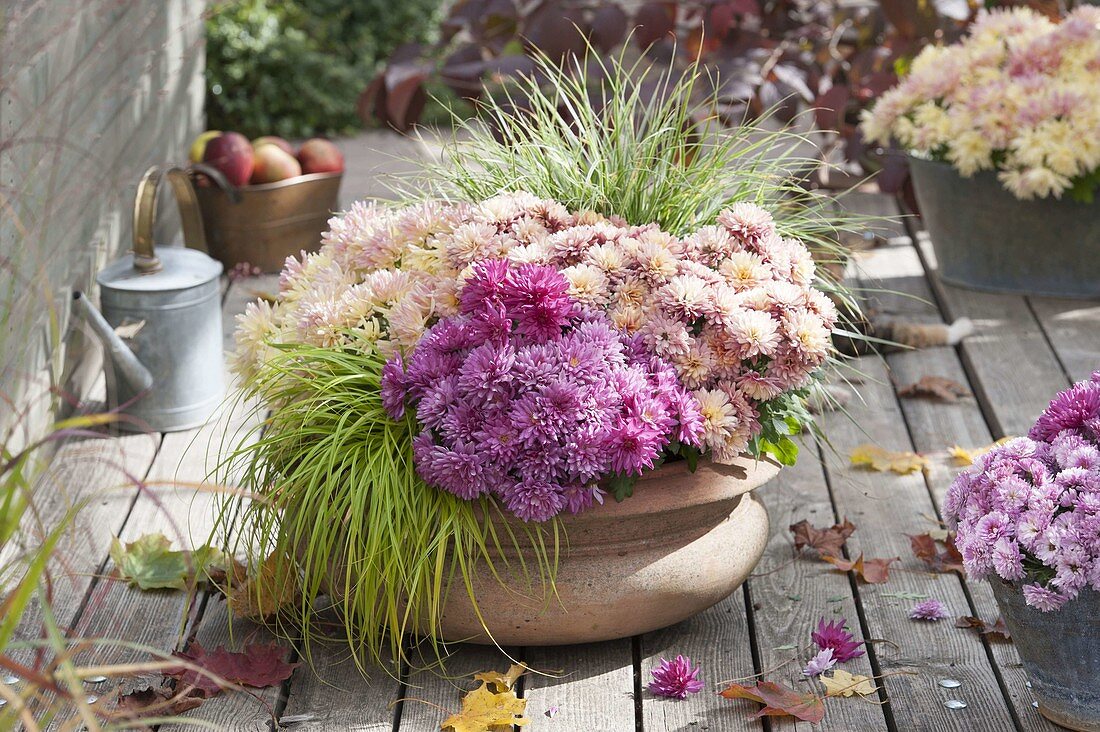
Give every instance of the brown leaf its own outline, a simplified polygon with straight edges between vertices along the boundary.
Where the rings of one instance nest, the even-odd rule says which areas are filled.
[[[846,517],[842,523],[833,525],[832,527],[820,529],[813,526],[806,520],[790,525],[789,530],[793,533],[796,551],[800,551],[806,547],[816,550],[820,555],[838,556],[842,554],[842,547],[844,543],[857,529]]]
[[[948,533],[944,541],[945,549],[940,551],[936,540],[928,533],[916,535],[908,535],[914,555],[925,563],[932,571],[941,573],[953,571],[964,572],[962,556],[955,544],[953,533]]]
[[[977,617],[971,616],[960,616],[955,623],[955,627],[959,628],[972,629],[982,635],[988,635],[990,640],[1009,641],[1011,636],[1004,622],[1003,618],[999,618],[991,625]]]
[[[230,586],[228,596],[228,605],[235,615],[248,618],[261,619],[275,615],[279,610],[299,600],[301,591],[298,575],[289,559],[273,552],[261,565],[258,574]]]
[[[176,694],[175,690],[164,687],[151,687],[141,690],[135,690],[125,694],[119,693],[117,700],[117,714],[119,721],[126,720],[133,722],[141,719],[158,717],[175,716],[196,708],[203,704],[203,699],[196,696]]]
[[[182,687],[193,687],[195,695],[208,698],[217,695],[224,687],[221,681],[232,684],[262,688],[276,685],[289,678],[298,664],[285,662],[289,650],[276,644],[248,644],[242,652],[232,652],[221,646],[209,654],[196,640],[187,651],[173,653],[174,657],[183,659],[211,673],[205,674],[182,666],[164,671],[165,676],[177,678]],[[210,674],[219,677],[220,681],[213,679]]]
[[[957,402],[960,397],[971,396],[971,392],[967,387],[951,379],[939,376],[923,376],[917,382],[900,387],[897,392],[899,397],[912,398],[930,398],[952,403]]]
[[[879,558],[865,559],[862,553],[854,560],[850,561],[831,556],[821,556],[823,560],[832,564],[841,571],[854,571],[863,581],[873,584],[882,584],[889,580],[889,565],[900,558]]]
[[[764,716],[790,716],[815,724],[823,720],[825,712],[824,705],[821,699],[811,693],[799,693],[780,684],[761,680],[753,687],[735,683],[719,693],[727,699],[746,699],[766,705],[750,718],[758,718]]]

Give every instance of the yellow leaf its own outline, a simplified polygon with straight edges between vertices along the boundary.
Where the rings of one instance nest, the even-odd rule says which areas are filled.
[[[513,688],[518,678],[526,672],[527,668],[525,663],[511,665],[508,671],[503,674],[497,671],[481,672],[474,675],[475,680],[482,681],[489,685],[495,693],[501,693],[509,691]]]
[[[987,453],[997,446],[1004,444],[1014,438],[1010,437],[1004,437],[989,445],[975,448],[967,449],[957,445],[951,447],[947,450],[958,466],[967,466],[972,464],[979,457]]]
[[[933,529],[928,531],[927,533],[934,541],[946,542],[951,534],[949,530],[940,528],[942,529]]]
[[[514,691],[510,689],[501,693],[495,693],[489,689],[487,683],[483,682],[480,686],[467,694],[463,699],[461,712],[451,715],[441,725],[441,730],[453,732],[493,732],[497,728],[507,728],[513,725],[527,725],[530,720],[523,716],[527,700],[518,698]]]
[[[877,688],[869,677],[851,673],[842,669],[836,669],[831,677],[823,675],[819,677],[826,690],[826,696],[830,697],[837,696],[850,697],[854,695],[866,696],[877,693]]]
[[[928,461],[923,457],[913,452],[893,452],[871,444],[861,444],[852,450],[850,454],[850,460],[853,465],[865,465],[876,471],[890,471],[900,474],[907,474],[928,468]]]
[[[289,560],[273,553],[261,564],[258,575],[246,578],[238,584],[232,584],[235,578],[231,577],[227,600],[230,609],[238,616],[256,619],[266,618],[276,614],[282,608],[296,601],[302,595],[297,573]]]

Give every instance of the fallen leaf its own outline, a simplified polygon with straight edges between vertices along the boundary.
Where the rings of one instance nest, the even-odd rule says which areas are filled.
[[[116,538],[111,542],[110,555],[121,577],[143,590],[162,589],[184,589],[198,577],[204,577],[208,566],[220,560],[221,554],[218,550],[205,545],[191,552],[171,550],[171,541],[161,533],[143,535],[135,541],[124,545]]]
[[[279,554],[272,553],[262,563],[257,574],[237,584],[229,583],[228,605],[234,614],[245,618],[261,619],[273,616],[280,610],[298,600],[301,595],[301,589],[298,575],[293,565]]]
[[[791,716],[804,721],[815,723],[822,721],[825,713],[824,705],[821,699],[811,693],[800,693],[774,682],[762,681],[753,686],[746,686],[736,683],[732,684],[726,689],[720,692],[721,696],[730,699],[746,699],[766,705],[750,718],[758,718],[764,716]]]
[[[523,675],[527,670],[526,664],[512,664],[507,672],[503,674],[497,671],[481,672],[474,675],[474,679],[487,683],[495,693],[502,693],[512,690],[519,677]]]
[[[842,571],[853,571],[864,581],[871,584],[882,584],[889,580],[889,565],[900,558],[879,558],[865,559],[862,553],[854,560],[850,561],[831,556],[824,556],[820,558]]]
[[[847,538],[851,536],[857,528],[846,517],[842,523],[833,525],[832,527],[821,529],[813,526],[806,520],[790,525],[789,530],[793,533],[796,551],[801,551],[805,546],[817,550],[819,554],[836,556],[842,554],[842,547]]]
[[[971,392],[967,387],[954,380],[939,376],[923,376],[917,382],[900,387],[897,392],[899,397],[910,398],[931,398],[946,402],[957,402],[959,398],[971,396]]]
[[[963,558],[955,544],[953,535],[948,533],[942,543],[945,545],[945,549],[940,552],[936,539],[929,533],[915,535],[909,535],[912,550],[915,556],[926,564],[932,571],[941,573],[953,571],[963,572]]]
[[[989,635],[991,640],[996,640],[1007,641],[1011,640],[1011,635],[1004,622],[1003,618],[999,618],[991,625],[977,617],[971,616],[960,616],[955,623],[955,627],[959,628],[972,629],[982,635]]]
[[[512,689],[495,694],[484,681],[479,687],[466,694],[462,701],[462,711],[448,717],[441,725],[441,729],[453,732],[489,732],[499,727],[508,728],[514,725],[522,726],[528,724],[530,720],[523,716],[526,706],[526,699],[520,699]]]
[[[956,465],[963,466],[972,465],[977,458],[989,452],[996,447],[1010,441],[1013,437],[1004,437],[991,444],[985,446],[967,449],[957,445],[951,446],[948,450]]]
[[[877,688],[869,677],[851,673],[842,669],[836,669],[831,676],[820,675],[819,679],[825,687],[827,697],[833,697],[837,696],[850,697],[854,695],[865,696],[876,694]]]
[[[947,537],[952,535],[952,532],[946,529],[932,529],[927,532],[927,534],[937,541],[946,541]]]
[[[223,688],[221,681],[231,684],[262,688],[279,684],[288,678],[299,664],[286,662],[288,649],[276,644],[251,644],[246,646],[242,652],[232,652],[222,646],[209,653],[195,640],[187,651],[173,653],[174,657],[181,658],[209,672],[205,674],[189,668],[181,667],[166,670],[163,675],[179,679],[179,687],[193,687],[195,694],[207,698],[217,695]],[[217,676],[219,680],[212,679],[210,674]]]
[[[850,460],[853,465],[865,465],[876,471],[890,471],[903,475],[922,470],[926,470],[929,466],[927,459],[915,453],[903,451],[899,452],[889,451],[872,444],[861,444],[852,450],[850,454]]]
[[[116,713],[121,719],[133,722],[142,719],[175,716],[203,705],[203,698],[194,696],[179,694],[173,689],[162,687],[151,687],[141,690],[136,690],[117,696],[117,708]]]

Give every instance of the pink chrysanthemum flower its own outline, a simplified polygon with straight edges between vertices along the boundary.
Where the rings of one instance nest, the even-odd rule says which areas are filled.
[[[819,652],[810,660],[802,671],[803,675],[808,677],[817,676],[834,667],[837,661],[832,648],[825,648]]]
[[[828,624],[823,617],[819,622],[817,629],[811,633],[812,641],[822,650],[831,649],[836,662],[845,662],[854,658],[864,655],[865,651],[860,647],[864,643],[855,641],[853,635],[845,629],[846,620],[841,619]]]
[[[698,677],[700,669],[692,666],[690,659],[680,655],[671,661],[662,658],[659,666],[652,670],[652,678],[647,687],[650,692],[658,696],[677,699],[684,699],[690,694],[699,693],[704,687],[704,682]]]
[[[918,603],[911,608],[909,615],[910,619],[935,622],[949,617],[949,612],[945,605],[940,601],[936,599],[929,599]]]

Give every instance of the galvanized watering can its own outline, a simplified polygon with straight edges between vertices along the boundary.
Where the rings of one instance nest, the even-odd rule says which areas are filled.
[[[109,404],[135,419],[121,423],[122,429],[166,431],[186,430],[205,423],[225,397],[226,384],[223,364],[220,280],[222,265],[194,247],[205,250],[205,239],[194,192],[188,174],[181,168],[150,167],[139,182],[134,208],[133,251],[110,264],[96,276],[101,289],[102,315],[82,292],[74,292],[74,303],[104,345]],[[153,230],[159,184],[164,177],[171,183],[180,212],[186,247],[153,247]]]

